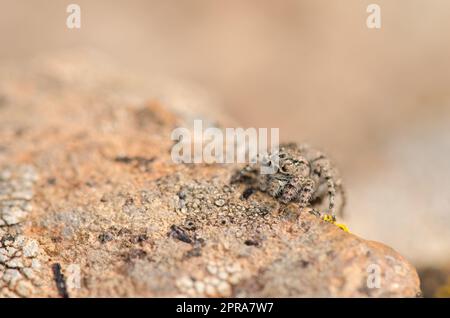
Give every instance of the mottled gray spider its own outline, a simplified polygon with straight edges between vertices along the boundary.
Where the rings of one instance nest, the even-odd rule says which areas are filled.
[[[247,184],[250,189],[255,189],[264,192],[277,199],[284,204],[292,202],[298,203],[301,208],[311,207],[319,205],[324,201],[325,196],[328,196],[328,212],[335,221],[336,211],[336,199],[339,198],[339,207],[337,211],[340,216],[342,216],[345,200],[344,192],[339,174],[331,162],[323,153],[304,144],[289,143],[280,145],[280,149],[278,154],[279,162],[274,168],[275,173],[271,174],[260,174],[261,165],[265,165],[269,166],[274,165],[276,161],[270,159],[266,160],[259,160],[258,163],[247,165],[233,176],[232,182],[241,182]],[[314,208],[313,212],[318,212]]]

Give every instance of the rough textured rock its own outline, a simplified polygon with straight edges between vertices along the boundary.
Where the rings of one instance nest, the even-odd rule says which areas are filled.
[[[90,64],[86,55],[68,55],[45,60],[21,70],[14,68],[5,71],[0,85],[0,296],[60,296],[67,293],[72,297],[97,296],[258,296],[268,297],[293,296],[363,296],[416,296],[419,292],[419,281],[415,269],[395,251],[381,244],[364,240],[320,219],[293,203],[283,207],[274,198],[259,192],[243,197],[244,185],[229,183],[237,168],[233,165],[175,164],[170,159],[170,132],[179,125],[189,126],[198,114],[184,109],[182,116],[178,106],[170,103],[177,98],[142,98],[145,85],[115,70],[103,59]],[[380,288],[368,288],[369,266],[379,266]],[[69,284],[74,278],[68,268],[79,268],[79,286]]]

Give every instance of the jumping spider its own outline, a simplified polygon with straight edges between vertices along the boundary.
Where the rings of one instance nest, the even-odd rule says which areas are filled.
[[[232,182],[241,182],[247,184],[250,189],[255,189],[264,192],[277,199],[284,204],[295,202],[299,204],[300,208],[314,207],[319,205],[323,202],[325,197],[328,196],[328,210],[333,220],[336,220],[336,212],[342,217],[345,200],[344,192],[341,181],[337,171],[330,161],[323,153],[303,144],[298,145],[294,143],[280,145],[279,152],[265,158],[265,160],[260,160],[256,163],[247,165],[233,176]],[[260,174],[260,168],[264,165],[268,167],[272,166],[274,174]],[[278,165],[273,159],[275,154],[279,156]],[[336,199],[339,199],[339,206],[336,210]],[[317,210],[312,209],[313,213],[320,215]]]

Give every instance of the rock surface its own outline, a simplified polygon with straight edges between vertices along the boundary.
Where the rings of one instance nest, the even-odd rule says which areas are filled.
[[[283,207],[276,200],[258,191],[243,199],[244,186],[230,183],[231,177],[238,167],[234,165],[176,164],[172,162],[170,133],[177,126],[190,126],[199,113],[177,107],[170,102],[177,99],[142,95],[146,85],[112,68],[104,59],[87,62],[92,56],[73,54],[40,61],[21,70],[16,67],[4,70],[0,86],[0,296],[61,296],[80,297],[91,296],[203,296],[310,297],[414,297],[420,292],[418,276],[414,268],[396,252],[381,244],[364,240],[322,220],[293,204]],[[378,288],[373,288],[373,275],[377,275]]]

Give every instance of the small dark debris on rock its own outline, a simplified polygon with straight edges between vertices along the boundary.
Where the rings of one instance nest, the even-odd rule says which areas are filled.
[[[185,191],[179,191],[177,194],[180,200],[185,200],[187,196]]]
[[[52,269],[58,293],[62,298],[69,298],[69,295],[67,289],[66,281],[61,269],[61,265],[58,263],[56,263],[52,265]]]
[[[259,242],[261,241],[250,239],[247,240],[243,243],[248,246],[252,246],[259,247],[261,243]]]
[[[168,236],[179,240],[186,243],[190,244],[193,242],[189,235],[185,232],[185,230],[178,226],[174,225],[173,224],[170,228],[170,233],[169,231]]]
[[[114,239],[114,235],[112,233],[108,232],[105,232],[101,234],[98,237],[99,241],[103,244],[107,242],[112,241]]]
[[[309,266],[310,263],[308,261],[302,260],[301,259],[300,264],[301,268],[307,268],[305,267]]]

